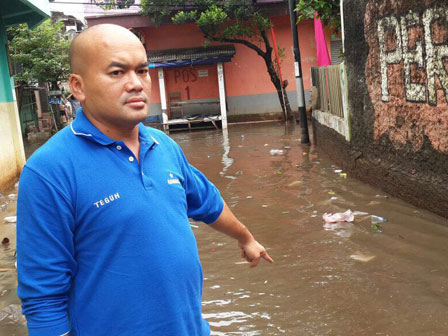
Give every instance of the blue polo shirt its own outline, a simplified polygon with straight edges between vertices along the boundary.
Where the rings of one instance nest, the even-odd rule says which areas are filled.
[[[210,333],[208,323],[201,317],[202,272],[195,239],[188,217],[210,224],[217,220],[223,208],[223,201],[216,187],[200,172],[189,164],[179,146],[162,132],[139,124],[140,163],[123,142],[111,139],[94,127],[80,110],[73,123],[56,134],[29,159],[21,174],[18,201],[17,242],[18,274],[18,294],[22,301],[23,313],[27,316],[29,336],[59,336],[71,330],[71,335],[82,336],[118,335],[123,336],[204,336]]]

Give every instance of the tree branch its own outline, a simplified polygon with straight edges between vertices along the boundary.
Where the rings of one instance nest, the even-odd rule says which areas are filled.
[[[272,47],[271,46],[268,38],[266,34],[266,31],[263,30],[262,32],[260,29],[260,33],[264,42],[266,46],[266,54],[271,55],[272,51]]]
[[[207,39],[214,41],[220,42],[237,43],[242,44],[252,49],[257,52],[257,54],[264,58],[268,55],[267,54],[257,46],[254,44],[246,40],[240,39],[220,38],[218,38],[214,36],[209,35],[201,26],[200,29],[201,31]]]

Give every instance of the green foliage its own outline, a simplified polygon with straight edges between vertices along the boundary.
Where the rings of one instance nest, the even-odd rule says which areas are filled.
[[[98,1],[95,1],[99,7],[100,7],[105,10],[117,9],[121,9],[128,8],[134,4],[136,0],[102,0]]]
[[[253,1],[243,0],[228,0],[221,2],[206,0],[194,0],[190,1],[170,0],[142,0],[142,9],[141,14],[151,17],[154,22],[158,25],[164,21],[169,19],[176,24],[195,23],[201,30],[209,41],[221,41],[225,39],[243,39],[260,41],[260,33],[266,31],[270,26],[269,17],[263,13],[259,7],[255,5]]]
[[[7,33],[10,41],[9,48],[11,59],[13,64],[20,67],[21,71],[13,77],[16,81],[23,82],[30,84],[37,82],[49,82],[54,83],[67,78],[69,71],[69,58],[68,53],[70,42],[64,37],[64,26],[62,22],[52,23],[48,20],[32,30],[28,29],[26,25],[18,25],[8,28]]]
[[[341,27],[340,14],[340,0],[299,0],[296,9],[295,9],[298,14],[298,22],[308,19],[314,18],[314,13],[317,12],[319,17],[336,33],[340,32]]]

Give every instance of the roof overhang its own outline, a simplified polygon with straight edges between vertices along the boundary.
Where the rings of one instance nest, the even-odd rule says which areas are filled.
[[[148,51],[147,53],[149,65],[149,68],[161,68],[182,67],[192,65],[208,65],[220,62],[230,62],[236,51],[234,45],[220,45],[218,46],[198,47],[192,48],[172,49],[156,50]]]
[[[32,28],[51,16],[48,0],[17,0],[13,1],[2,1],[1,5],[1,11],[2,19],[6,27],[7,26],[12,25],[20,23],[27,23],[30,28]]]

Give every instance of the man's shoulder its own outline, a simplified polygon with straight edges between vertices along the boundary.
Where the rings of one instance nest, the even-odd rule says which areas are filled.
[[[53,136],[44,144],[33,153],[27,161],[25,166],[36,169],[48,168],[56,165],[62,162],[73,153],[73,141],[74,137],[69,127],[65,127]]]

